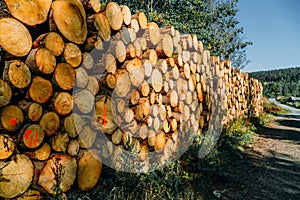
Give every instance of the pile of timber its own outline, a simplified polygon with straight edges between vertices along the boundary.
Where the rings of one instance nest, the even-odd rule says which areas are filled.
[[[220,61],[218,57],[210,56],[210,52],[203,49],[203,45],[194,34],[180,34],[173,26],[161,28],[154,22],[148,22],[146,15],[142,11],[133,15],[127,5],[120,6],[113,2],[101,4],[99,0],[33,0],[29,2],[12,0],[4,0],[10,15],[0,18],[0,64],[2,76],[0,80],[0,196],[6,198],[41,198],[46,194],[62,194],[67,191],[76,183],[81,190],[91,190],[97,183],[100,177],[103,159],[117,160],[119,151],[111,147],[114,145],[137,154],[139,160],[149,163],[148,152],[156,152],[159,156],[152,158],[154,162],[167,160],[176,154],[192,134],[203,135],[208,128],[210,120],[221,113],[220,103],[226,89],[225,98],[228,121],[234,117],[247,114],[249,103],[253,103],[251,110],[257,114],[261,111],[261,84],[254,80],[249,82],[248,76],[233,68],[229,61]],[[109,141],[100,143],[103,133]]]

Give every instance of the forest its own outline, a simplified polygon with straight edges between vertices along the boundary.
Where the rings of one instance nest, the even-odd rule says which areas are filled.
[[[293,67],[295,68],[279,69],[266,71],[262,71],[249,73],[249,76],[258,79],[259,81],[263,83],[264,91],[264,96],[271,98],[273,98],[279,96],[288,96],[286,97],[295,96],[300,96],[300,67]]]

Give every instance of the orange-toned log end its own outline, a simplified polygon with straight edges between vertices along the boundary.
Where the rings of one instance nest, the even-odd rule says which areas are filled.
[[[32,124],[25,129],[23,133],[23,142],[27,148],[31,148],[30,149],[39,147],[43,141],[44,139],[45,134],[40,125],[36,124]]]
[[[11,54],[15,56],[22,57],[28,54],[31,49],[32,45],[32,39],[30,34],[26,27],[21,23],[15,19],[11,18],[4,18],[0,19],[0,46],[4,49]]]
[[[78,185],[81,190],[88,190],[93,188],[97,183],[100,177],[101,172],[102,168],[102,163],[97,150],[88,150],[83,153],[78,162]]]
[[[22,125],[24,121],[24,116],[22,111],[18,106],[14,105],[7,105],[1,112],[1,124],[4,129],[8,131],[15,131],[19,129]]]
[[[41,146],[41,147],[34,151],[25,152],[24,154],[28,156],[30,159],[35,160],[43,161],[48,159],[51,153],[51,148],[49,144],[47,143],[43,143],[45,144]]]
[[[0,161],[1,174],[0,183],[0,197],[7,198],[13,198],[25,192],[29,187],[30,186],[33,179],[34,172],[34,168],[33,164],[29,158],[25,155],[21,154],[15,154],[12,159],[8,161]]]
[[[82,60],[82,56],[80,48],[75,44],[73,43],[68,43],[65,45],[65,49],[63,55],[67,63],[68,63],[73,67],[77,67],[81,64]]]
[[[45,41],[45,47],[51,51],[54,55],[55,56],[59,56],[63,53],[64,49],[64,45],[65,45],[63,40],[61,36],[55,32],[49,32],[45,38],[44,43]]]
[[[47,161],[43,169],[42,170],[38,180],[38,184],[42,186],[48,193],[53,194],[60,194],[56,192],[65,192],[70,189],[70,188],[73,184],[76,178],[77,172],[77,166],[76,159],[73,157],[69,155],[63,154],[55,154],[51,159]]]
[[[164,147],[166,143],[166,136],[164,132],[163,131],[159,131],[156,135],[155,137],[155,141],[154,148],[156,152],[160,152],[163,151]]]
[[[27,65],[21,61],[19,60],[14,60],[12,61],[6,61],[3,75],[3,78],[9,82],[14,86],[17,88],[21,89],[25,88],[30,84],[31,80],[31,73]]]
[[[12,138],[8,135],[1,134],[0,137],[0,160],[3,160],[8,158],[13,154],[15,149],[15,145]]]
[[[85,41],[87,36],[87,32],[86,13],[82,4],[79,0],[57,0],[52,3],[53,17],[54,20],[59,30],[68,40],[77,44],[83,44]]]
[[[55,96],[54,103],[54,107],[56,112],[61,115],[65,115],[70,114],[73,108],[73,99],[71,95],[69,93],[65,92],[60,92]]]
[[[34,71],[42,72],[44,74],[52,74],[56,66],[56,59],[54,55],[51,51],[46,48],[40,48],[38,49],[32,49],[26,60],[26,64]]]
[[[29,94],[32,100],[36,102],[37,103],[41,103],[41,104],[45,103],[49,100],[52,95],[53,89],[52,90],[52,85],[50,81],[41,77],[37,76],[38,77],[34,77],[29,89]]]
[[[34,26],[38,24],[40,24],[46,21],[48,16],[48,12],[49,12],[52,1],[53,0],[33,0],[29,1],[13,0],[5,0],[5,2],[11,14],[17,19],[26,24],[30,26]]]
[[[54,81],[57,86],[64,90],[71,90],[75,85],[76,75],[75,71],[71,65],[66,63],[59,63],[56,68],[55,70],[53,79]]]

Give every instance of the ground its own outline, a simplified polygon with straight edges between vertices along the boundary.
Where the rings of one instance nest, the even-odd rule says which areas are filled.
[[[300,116],[298,111],[294,110],[290,115],[275,116],[266,126],[262,126],[258,128],[258,134],[254,137],[255,141],[250,148],[245,150],[243,155],[241,155],[239,159],[233,161],[226,169],[227,176],[221,179],[217,177],[211,187],[216,199],[241,199],[245,200],[260,199],[289,200],[300,199]]]

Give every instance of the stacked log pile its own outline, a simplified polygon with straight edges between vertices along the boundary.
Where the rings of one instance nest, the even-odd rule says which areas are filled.
[[[157,152],[160,161],[166,161],[176,154],[192,134],[204,135],[212,118],[219,116],[221,112],[220,103],[225,89],[227,115],[225,122],[248,113],[248,106],[256,116],[261,110],[262,85],[256,80],[248,80],[248,76],[233,68],[229,61],[220,61],[218,57],[210,56],[210,52],[203,49],[203,45],[194,34],[181,34],[172,27],[159,28],[155,22],[148,22],[146,15],[142,11],[133,15],[127,6],[120,6],[113,2],[101,4],[99,0],[32,0],[30,4],[24,1],[5,0],[10,16],[0,18],[0,43],[1,51],[0,64],[2,76],[0,80],[0,173],[0,196],[6,198],[24,197],[42,198],[43,193],[62,194],[67,191],[76,183],[81,190],[91,190],[97,183],[100,177],[102,165],[101,159],[115,160],[119,157],[118,152],[112,145],[136,153],[141,161],[148,162],[147,152]],[[102,143],[103,134],[109,140]]]

